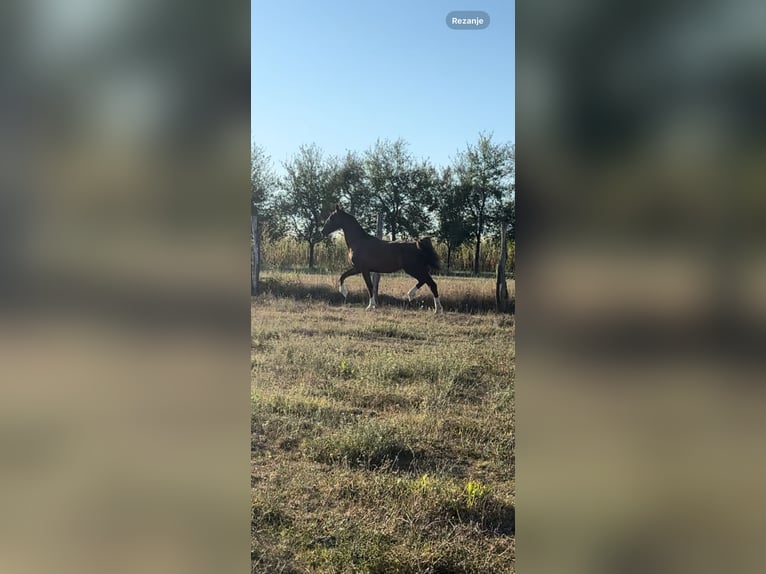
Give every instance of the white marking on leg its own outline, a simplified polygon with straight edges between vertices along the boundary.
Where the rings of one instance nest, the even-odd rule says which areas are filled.
[[[344,299],[346,299],[348,294],[348,290],[345,284],[341,284],[339,288],[339,292],[344,296]]]
[[[416,286],[411,289],[407,292],[408,300],[411,302],[414,298],[417,293],[418,289],[417,286]]]
[[[434,297],[435,308],[435,312],[443,312],[443,308],[441,303],[439,297]]]
[[[373,296],[370,300],[369,304],[368,305],[367,310],[375,309],[377,305],[375,297]]]

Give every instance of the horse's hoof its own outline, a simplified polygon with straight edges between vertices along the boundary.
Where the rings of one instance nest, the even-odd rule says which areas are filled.
[[[343,295],[345,301],[345,298],[346,300],[348,294],[348,290],[344,283],[343,285],[342,284],[339,288],[339,292]]]
[[[442,312],[443,314],[443,307],[439,299],[435,297],[434,313],[438,313]]]

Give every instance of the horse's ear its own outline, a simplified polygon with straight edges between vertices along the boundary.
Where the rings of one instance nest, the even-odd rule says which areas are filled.
[[[336,203],[336,212],[342,212],[342,209],[339,203]]]

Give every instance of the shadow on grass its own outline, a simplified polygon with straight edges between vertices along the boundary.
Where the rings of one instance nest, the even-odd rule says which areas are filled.
[[[266,278],[259,283],[259,293],[271,295],[275,297],[286,298],[297,300],[309,300],[322,301],[334,306],[341,306],[346,305],[366,307],[369,301],[366,295],[358,293],[350,293],[347,300],[332,286],[320,284],[308,284],[295,280],[284,280],[273,278]],[[453,297],[442,291],[440,299],[445,311],[471,314],[476,313],[495,312],[495,299],[489,296],[471,295],[465,294],[458,298]],[[433,309],[433,298],[429,295],[422,295],[410,302],[404,297],[395,297],[381,292],[378,298],[379,306],[406,309]],[[503,314],[515,314],[515,298],[511,298],[508,305],[508,310]]]
[[[482,511],[473,511],[473,514],[469,516],[483,527],[498,535],[507,535],[511,536],[515,535],[515,505],[500,502],[496,502]]]

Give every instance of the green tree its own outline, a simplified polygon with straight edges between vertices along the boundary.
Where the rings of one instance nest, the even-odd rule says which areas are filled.
[[[365,176],[364,161],[357,153],[349,151],[343,159],[336,164],[334,172],[333,184],[346,212],[354,216],[365,229],[372,231],[376,224],[377,214]]]
[[[515,240],[515,229],[516,225],[515,212],[515,145],[510,145],[510,171],[509,176],[502,186],[500,200],[495,206],[490,216],[490,223],[494,229],[495,233],[499,236],[500,226],[504,225],[507,230],[507,236],[509,240]]]
[[[468,196],[466,215],[475,241],[474,256],[474,274],[479,274],[480,254],[482,237],[498,216],[505,212],[502,208],[504,195],[506,198],[512,187],[513,163],[513,148],[509,143],[500,144],[492,142],[492,134],[480,133],[476,145],[467,144],[466,149],[459,153],[455,161],[455,170],[461,186],[465,187]]]
[[[253,214],[262,215],[269,211],[273,201],[278,182],[277,178],[272,165],[270,156],[268,156],[264,148],[254,143],[251,148],[251,169],[250,174],[251,196],[251,211]]]
[[[318,145],[301,145],[297,154],[283,164],[286,174],[281,182],[282,194],[278,206],[288,229],[296,238],[308,244],[308,267],[313,268],[315,264],[315,247],[322,239],[321,232],[326,216],[338,200],[337,189],[333,184],[335,168],[333,159],[326,159]]]
[[[447,246],[446,270],[450,270],[452,253],[467,241],[471,236],[471,228],[467,221],[465,216],[468,198],[467,188],[456,179],[450,167],[446,167],[435,185],[432,205],[436,218],[436,237]]]
[[[259,230],[270,238],[275,239],[284,235],[284,223],[280,217],[280,213],[277,207],[277,194],[279,186],[279,180],[274,169],[271,159],[263,148],[257,144],[253,144],[251,150],[251,169],[250,174],[251,196],[251,214],[257,216],[259,221]]]
[[[417,237],[432,226],[427,210],[435,174],[434,168],[426,161],[418,164],[408,150],[406,142],[401,138],[394,141],[380,140],[365,152],[364,159],[365,180],[371,195],[371,202],[376,211],[382,212],[384,217],[384,227],[389,234],[392,241],[402,236]]]

